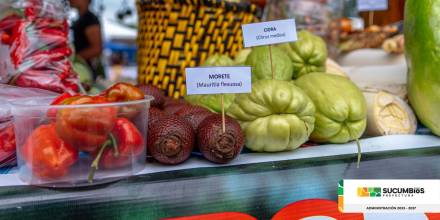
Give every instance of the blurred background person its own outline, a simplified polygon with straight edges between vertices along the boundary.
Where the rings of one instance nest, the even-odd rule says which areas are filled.
[[[70,5],[74,8],[78,10],[79,16],[77,20],[73,22],[72,27],[74,40],[74,44],[76,55],[79,59],[83,59],[89,66],[93,73],[93,80],[95,80],[99,77],[105,78],[104,69],[101,61],[101,57],[103,50],[103,43],[101,27],[100,21],[97,16],[90,11],[90,5],[92,4],[92,0],[70,0]]]

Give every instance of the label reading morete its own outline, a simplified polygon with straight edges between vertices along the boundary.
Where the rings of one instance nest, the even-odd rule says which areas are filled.
[[[248,24],[242,25],[243,36],[244,42],[244,47],[252,47],[256,46],[276,44],[297,41],[296,24],[294,19],[287,19],[285,20],[280,20],[265,22]]]
[[[247,66],[241,67],[206,67],[186,68],[186,77],[187,95],[208,94],[217,94],[240,93],[251,93],[251,67]]]
[[[358,11],[381,11],[388,10],[388,0],[359,0],[357,1]]]

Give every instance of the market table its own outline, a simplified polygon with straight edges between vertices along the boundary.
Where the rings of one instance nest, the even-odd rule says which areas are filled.
[[[215,167],[194,157],[181,169],[156,165],[150,165],[143,174],[112,183],[91,188],[71,189],[51,189],[4,183],[5,175],[10,177],[16,174],[0,175],[0,211],[0,219],[72,219],[153,219],[229,211],[245,213],[261,219],[269,219],[282,208],[293,202],[313,198],[337,201],[337,183],[341,179],[440,179],[439,157],[440,153],[440,138],[421,134],[420,136],[400,136],[369,139],[362,141],[364,154],[360,168],[356,168],[356,156],[350,145],[323,146],[304,148],[297,151],[295,159],[286,159],[286,154],[278,154],[279,161],[272,161],[274,156],[248,154],[242,155],[235,165],[220,167]],[[336,155],[338,150],[346,148],[347,154]],[[255,162],[250,164],[239,162],[244,160]],[[325,156],[312,155],[317,152]],[[298,158],[302,155],[311,158]],[[190,167],[196,165],[202,168]],[[332,149],[327,151],[322,149]]]

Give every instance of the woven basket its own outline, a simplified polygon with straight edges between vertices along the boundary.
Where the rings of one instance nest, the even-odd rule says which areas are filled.
[[[240,3],[228,3],[218,0],[137,0],[139,18],[138,49],[138,84],[152,84],[165,91],[168,96],[178,98],[186,94],[185,75],[185,68],[201,65],[210,55],[217,53],[225,54],[234,57],[243,47],[241,24],[257,22],[260,11],[255,5]]]

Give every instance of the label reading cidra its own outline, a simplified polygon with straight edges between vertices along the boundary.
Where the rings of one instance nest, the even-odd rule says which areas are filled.
[[[251,67],[247,66],[239,67],[234,67],[204,67],[186,68],[186,77],[187,95],[208,94],[217,94],[240,93],[251,93]]]
[[[379,11],[388,10],[388,0],[359,0],[357,1],[358,11]]]
[[[243,25],[242,27],[244,43],[245,48],[257,46],[276,44],[297,41],[296,24],[294,19],[286,19],[284,20],[279,20],[266,22],[247,24]]]

